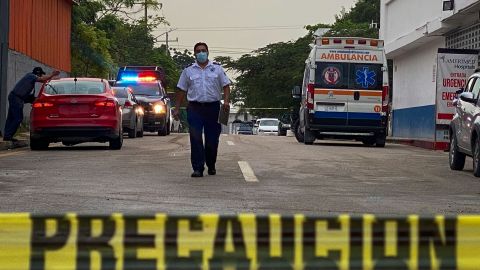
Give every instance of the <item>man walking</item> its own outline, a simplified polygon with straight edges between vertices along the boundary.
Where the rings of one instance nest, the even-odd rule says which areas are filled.
[[[24,103],[32,103],[34,98],[35,82],[45,82],[60,74],[60,71],[55,71],[49,75],[44,75],[46,74],[41,67],[35,67],[31,73],[27,73],[23,78],[18,81],[14,88],[10,93],[8,97],[9,105],[8,113],[5,126],[3,141],[18,141],[14,138],[13,138],[23,119],[23,111]]]
[[[216,175],[216,162],[221,126],[218,122],[220,108],[228,112],[229,108],[230,81],[222,67],[218,64],[208,60],[209,53],[207,44],[201,42],[194,45],[194,54],[196,58],[196,62],[184,69],[180,77],[177,87],[180,90],[177,94],[177,105],[173,115],[178,119],[179,108],[183,101],[186,93],[188,102],[187,114],[187,118],[189,125],[189,129],[191,148],[191,161],[193,169],[192,177],[203,177],[204,166],[207,165],[209,175]],[[223,106],[219,105],[222,98],[222,89],[224,96],[224,102]],[[203,132],[205,135],[205,145],[202,136]]]

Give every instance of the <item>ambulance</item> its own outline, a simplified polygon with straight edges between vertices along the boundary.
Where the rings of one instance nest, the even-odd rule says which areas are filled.
[[[360,141],[369,146],[385,147],[387,133],[388,111],[388,95],[389,91],[387,61],[383,46],[383,41],[375,39],[359,38],[329,38],[324,37],[316,39],[305,65],[303,85],[294,89],[294,95],[302,98],[299,114],[299,120],[296,131],[297,139],[301,140],[306,144],[313,144],[316,139],[344,139]]]

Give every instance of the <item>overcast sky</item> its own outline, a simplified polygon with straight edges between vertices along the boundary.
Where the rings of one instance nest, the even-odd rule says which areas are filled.
[[[179,42],[170,42],[170,47],[192,50],[193,45],[200,40],[209,44],[212,58],[219,55],[237,57],[248,52],[265,46],[272,43],[295,40],[307,33],[302,26],[320,23],[334,23],[334,17],[344,6],[348,11],[354,4],[356,0],[224,0],[206,0],[202,1],[188,0],[161,0],[163,7],[159,13],[164,16],[170,22],[171,26],[161,26],[156,35],[172,28],[179,28],[168,35],[170,40],[178,38]]]

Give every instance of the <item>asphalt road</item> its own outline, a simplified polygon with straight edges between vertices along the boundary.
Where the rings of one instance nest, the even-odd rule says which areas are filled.
[[[20,150],[0,151],[0,212],[28,212],[42,214],[73,212],[89,214],[107,214],[115,212],[135,214],[146,214],[160,212],[175,214],[219,213],[224,214],[251,213],[263,214],[272,213],[287,214],[300,213],[316,215],[355,214],[370,213],[380,215],[429,214],[445,214],[478,213],[480,209],[480,179],[473,177],[470,158],[464,171],[455,173],[448,168],[448,154],[401,145],[389,144],[384,148],[364,147],[361,143],[321,141],[310,147],[297,143],[293,137],[240,136],[234,135],[222,136],[216,175],[195,179],[191,178],[190,155],[188,135],[178,134],[162,137],[147,134],[144,138],[125,139],[123,148],[119,151],[108,150],[105,144],[85,144],[72,147],[54,145],[48,151],[32,152],[26,149]]]

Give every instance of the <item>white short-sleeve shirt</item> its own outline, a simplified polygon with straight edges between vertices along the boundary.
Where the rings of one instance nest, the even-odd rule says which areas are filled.
[[[223,88],[231,83],[223,68],[218,64],[210,61],[203,70],[196,62],[184,69],[180,77],[177,87],[181,90],[187,92],[187,97],[188,101],[203,102],[201,103],[220,101],[222,98],[222,92]]]

